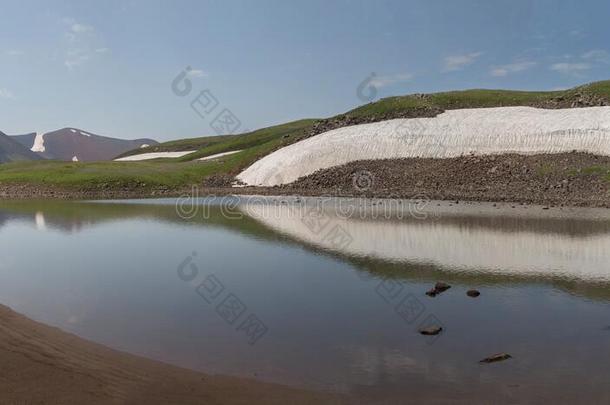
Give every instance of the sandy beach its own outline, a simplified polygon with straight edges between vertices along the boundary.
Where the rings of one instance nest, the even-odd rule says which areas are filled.
[[[41,403],[74,404],[283,404],[340,404],[347,403],[345,399],[331,394],[310,392],[277,385],[224,376],[213,376],[187,370],[109,349],[54,328],[33,321],[0,304],[0,360],[3,370],[0,380],[0,403],[37,404]]]

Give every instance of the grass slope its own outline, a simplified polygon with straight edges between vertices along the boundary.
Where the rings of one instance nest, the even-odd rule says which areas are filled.
[[[98,190],[128,188],[152,189],[157,188],[180,188],[193,184],[199,184],[205,177],[215,174],[234,174],[254,161],[276,149],[304,135],[311,127],[314,120],[302,120],[250,132],[242,135],[229,136],[211,143],[192,154],[178,159],[160,159],[132,162],[96,162],[90,163],[47,161],[10,163],[0,165],[0,184],[36,184],[58,187],[65,190]],[[242,152],[207,161],[197,161],[198,158],[227,151],[243,149]]]
[[[610,81],[601,81],[561,91],[545,91],[541,92],[523,91],[475,89],[469,90],[444,92],[422,95],[417,94],[404,96],[389,97],[359,107],[346,113],[354,117],[365,116],[386,115],[395,112],[402,112],[413,109],[436,108],[443,110],[463,108],[476,108],[514,106],[539,106],[555,102],[559,104],[563,101],[567,104],[580,99],[589,99],[593,98],[610,102]]]
[[[225,142],[240,135],[221,135],[219,136],[212,136],[174,140],[157,144],[158,145],[152,145],[146,148],[135,149],[124,153],[118,156],[118,158],[146,153],[165,152],[172,152],[194,150],[198,150],[215,144]]]

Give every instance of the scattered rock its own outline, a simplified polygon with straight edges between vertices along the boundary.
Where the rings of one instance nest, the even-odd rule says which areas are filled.
[[[364,116],[358,115],[355,116],[348,113],[331,118],[318,121],[315,122],[309,135],[312,136],[335,129],[343,127],[367,123],[371,123],[393,119],[406,118],[432,118],[445,111],[439,107],[422,105],[420,106],[404,110],[397,109],[389,111],[386,113]],[[420,98],[426,99],[428,96],[423,94]]]
[[[435,285],[434,289],[435,289],[440,292],[443,292],[447,290],[452,287],[448,284],[443,282],[437,282]]]
[[[438,326],[432,326],[428,327],[419,329],[419,333],[423,335],[431,336],[439,334],[443,329],[442,327]]]
[[[512,358],[512,356],[506,353],[498,353],[485,358],[481,360],[480,359],[480,363],[492,363],[506,360]]]
[[[425,293],[427,295],[431,297],[434,297],[439,294],[439,291],[433,288],[433,289],[430,290]]]
[[[478,290],[470,289],[472,290],[468,290],[466,294],[470,297],[476,297],[480,296],[480,292]]]
[[[437,282],[433,288],[425,293],[427,295],[431,297],[434,297],[439,294],[447,290],[452,287],[448,284],[443,282]]]
[[[610,167],[610,157],[578,153],[528,155],[506,154],[494,156],[495,161],[489,156],[464,156],[444,159],[414,158],[358,161],[335,167],[321,170],[280,188],[283,193],[299,194],[355,196],[352,173],[365,170],[373,174],[375,182],[367,192],[370,196],[409,199],[416,195],[425,195],[431,200],[445,200],[452,203],[470,201],[494,201],[491,205],[496,209],[504,207],[503,203],[508,202],[505,208],[510,208],[515,202],[533,204],[549,207],[553,205],[586,206],[610,206],[608,195],[610,191],[610,182],[605,180],[606,172]],[[591,173],[590,167],[601,167],[605,170]],[[493,174],[487,173],[496,166]]]

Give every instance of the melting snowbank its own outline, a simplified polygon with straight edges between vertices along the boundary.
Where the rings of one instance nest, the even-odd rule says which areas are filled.
[[[225,156],[231,155],[242,151],[240,150],[234,150],[236,151],[231,151],[215,154],[198,159],[198,160],[202,161],[214,159]]]
[[[257,161],[236,177],[248,185],[271,186],[290,183],[315,171],[359,160],[419,157],[446,158],[469,154],[486,154],[519,153],[524,154],[569,152],[574,150],[602,155],[610,155],[610,107],[598,107],[552,110],[527,107],[501,107],[497,108],[464,109],[447,111],[433,118],[398,119],[335,129],[282,148]]]
[[[42,132],[37,132],[34,141],[34,143],[31,149],[32,152],[41,152],[39,153],[45,152],[46,149],[44,145],[44,133]]]
[[[196,152],[194,151],[181,151],[179,152],[159,152],[139,154],[130,156],[123,157],[115,160],[116,161],[137,161],[154,159],[159,158],[178,158]]]

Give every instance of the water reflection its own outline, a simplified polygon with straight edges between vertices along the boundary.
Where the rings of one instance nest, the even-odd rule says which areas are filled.
[[[610,221],[589,220],[573,218],[563,219],[519,218],[502,216],[482,217],[446,215],[424,219],[415,219],[411,217],[374,219],[369,215],[342,216],[330,205],[323,210],[315,213],[317,223],[312,226],[311,211],[296,212],[293,207],[286,205],[275,205],[271,211],[265,204],[248,205],[242,210],[269,228],[307,244],[349,256],[433,266],[454,272],[473,272],[493,274],[571,279],[595,282],[610,282]],[[330,236],[332,229],[340,229],[343,234],[343,243]]]
[[[350,219],[325,207],[315,221],[308,217],[310,200],[286,202],[271,200],[233,206],[235,215],[226,216],[214,200],[208,214],[185,220],[176,215],[172,200],[95,203],[30,202],[0,203],[0,243],[3,259],[0,265],[0,301],[33,318],[118,349],[204,371],[234,374],[288,383],[354,392],[366,398],[416,401],[432,392],[442,401],[476,389],[482,402],[519,401],[524,397],[542,399],[550,392],[560,398],[601,397],[610,374],[610,363],[598,355],[610,350],[607,315],[610,295],[608,268],[610,222],[601,215],[587,211],[568,213],[482,210],[475,212],[433,206],[425,219],[374,216],[375,206],[363,204]],[[193,250],[197,252],[197,265],[203,274],[214,274],[270,327],[267,336],[252,347],[199,296],[193,286],[179,279],[176,268]],[[406,324],[393,304],[378,293],[384,279],[400,282],[400,297],[411,295],[444,324],[446,332],[432,345],[415,332],[421,319]],[[482,367],[477,360],[498,351],[510,352],[515,358],[497,367]],[[432,300],[422,293],[439,278],[454,285],[450,291]],[[482,289],[482,296],[475,300],[465,297],[465,291],[474,285]],[[329,233],[338,227],[346,233]],[[577,378],[586,369],[587,379]]]

